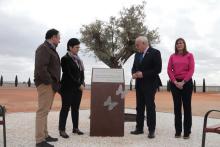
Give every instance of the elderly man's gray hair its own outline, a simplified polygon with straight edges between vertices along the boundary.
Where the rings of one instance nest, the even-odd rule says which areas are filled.
[[[137,42],[138,41],[145,42],[143,43],[148,44],[148,40],[147,37],[143,36],[138,36],[140,37],[137,37],[135,41]]]

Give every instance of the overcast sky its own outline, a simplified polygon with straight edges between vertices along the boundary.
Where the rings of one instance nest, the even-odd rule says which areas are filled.
[[[34,54],[37,47],[43,42],[46,31],[51,28],[55,28],[59,30],[61,34],[61,42],[57,49],[61,58],[66,52],[66,44],[69,38],[76,37],[80,38],[80,29],[83,24],[89,24],[97,19],[107,21],[110,16],[118,16],[120,10],[124,7],[129,7],[133,4],[141,4],[142,0],[81,0],[79,1],[67,0],[0,0],[0,75],[4,75],[4,80],[9,81],[13,81],[17,73],[19,81],[27,81],[29,76],[33,82],[34,60]],[[163,69],[160,76],[165,86],[168,79],[166,68],[169,56],[174,52],[174,46],[175,40],[179,37],[183,37],[186,41],[188,50],[194,54],[195,62],[196,63],[194,77],[198,85],[202,85],[202,79],[206,78],[207,85],[220,85],[220,56],[219,52],[220,46],[220,0],[148,0],[145,10],[146,18],[145,24],[151,29],[158,28],[161,42],[153,47],[161,50],[163,65]],[[98,61],[91,55],[86,55],[81,52],[80,55],[84,61],[86,77],[86,83],[90,85],[91,77],[91,71],[92,67],[106,67],[102,62]],[[133,55],[124,66],[126,83],[129,83],[131,77],[130,73],[133,60]],[[81,51],[84,48],[82,44]]]

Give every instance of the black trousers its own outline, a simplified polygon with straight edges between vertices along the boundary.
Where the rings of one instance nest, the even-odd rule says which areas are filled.
[[[79,114],[79,108],[82,96],[82,91],[78,90],[63,90],[61,91],[62,103],[62,107],[60,112],[59,121],[59,130],[60,130],[64,131],[66,127],[66,122],[68,115],[69,110],[71,107],[71,112],[73,128],[75,129],[78,128]]]
[[[151,86],[150,86],[146,88],[141,87],[137,86],[136,91],[136,113],[137,111],[136,120],[136,129],[142,131],[144,126],[144,120],[145,108],[146,106],[147,120],[147,124],[149,132],[151,132],[155,131],[156,123],[156,112],[155,108],[156,108],[154,100],[155,100],[156,88],[154,88]]]
[[[191,133],[192,119],[191,101],[192,97],[193,85],[192,79],[185,83],[182,90],[177,88],[174,83],[171,83],[171,90],[173,98],[174,106],[175,124],[175,129],[177,133],[181,133],[182,131],[182,106],[183,104],[184,116],[184,120],[183,124],[184,128],[184,133],[189,134],[187,133]]]

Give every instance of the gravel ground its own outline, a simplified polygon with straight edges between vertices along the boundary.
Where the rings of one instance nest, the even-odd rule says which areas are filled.
[[[131,135],[129,132],[135,128],[135,122],[125,122],[125,133],[124,137],[89,137],[90,122],[89,118],[90,110],[80,110],[80,121],[79,126],[81,130],[86,134],[82,136],[71,134],[71,125],[70,114],[69,116],[67,126],[67,133],[70,134],[70,139],[65,139],[61,138],[58,133],[58,120],[59,112],[56,111],[50,112],[48,120],[49,122],[48,124],[50,135],[54,137],[58,137],[59,141],[53,144],[57,147],[113,147],[131,147],[135,146],[142,147],[190,147],[201,147],[202,131],[203,121],[203,117],[193,116],[193,124],[191,138],[185,141],[183,138],[174,138],[174,132],[173,118],[174,120],[173,114],[169,113],[157,113],[157,118],[156,139],[147,139],[147,130],[145,124],[145,130],[144,134],[140,135]],[[7,147],[35,147],[35,140],[34,136],[35,130],[35,113],[12,113],[6,115],[7,131]],[[206,147],[219,147],[220,143],[220,135],[208,133],[206,140]],[[2,128],[0,125],[0,147],[3,146]],[[209,124],[215,124],[220,122],[219,119],[209,119]],[[129,109],[125,112],[134,113],[136,112],[133,110]]]

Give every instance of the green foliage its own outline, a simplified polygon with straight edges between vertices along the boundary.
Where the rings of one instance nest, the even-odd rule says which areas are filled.
[[[145,24],[145,15],[144,11],[146,2],[141,3],[143,4],[137,5],[133,5],[129,8],[123,8],[118,17],[111,16],[108,23],[100,20],[96,20],[96,21],[88,25],[83,25],[80,31],[82,36],[80,41],[87,46],[86,52],[93,52],[98,59],[102,61],[108,66],[112,68],[118,68],[122,66],[117,64],[122,60],[124,64],[132,54],[136,52],[135,47],[135,41],[136,37],[142,35],[148,38],[150,44],[154,44],[159,43],[159,37],[157,29],[153,30],[149,30]]]

